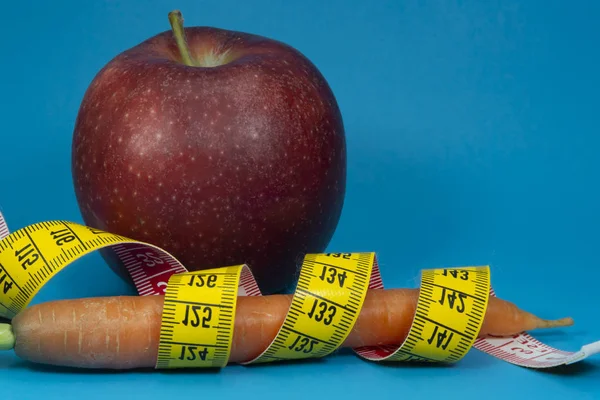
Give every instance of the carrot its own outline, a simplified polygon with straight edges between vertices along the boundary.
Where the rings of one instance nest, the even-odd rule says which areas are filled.
[[[23,359],[37,363],[84,368],[123,369],[154,367],[157,356],[164,296],[115,296],[52,301],[31,306],[15,316],[11,324],[4,326],[6,348],[14,348],[15,353]],[[354,327],[341,347],[353,347],[401,343],[409,332],[418,299],[419,289],[373,289],[368,291],[365,301]],[[237,363],[249,360],[260,354],[273,340],[284,320],[292,299],[291,295],[272,295],[252,297],[238,297],[230,362]],[[544,320],[518,308],[514,304],[495,297],[491,297],[479,336],[515,334],[527,330],[572,325],[572,319]]]

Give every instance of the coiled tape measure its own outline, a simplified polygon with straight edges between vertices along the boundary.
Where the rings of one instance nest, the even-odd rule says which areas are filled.
[[[113,252],[124,265],[132,279],[140,296],[165,294],[156,369],[204,367],[225,367],[229,359],[238,296],[261,296],[260,291],[248,266],[240,265],[190,272],[174,257],[159,247],[71,222],[59,220],[33,224],[10,234],[4,218],[0,212],[0,316],[10,319],[26,307],[43,285],[62,269],[80,257],[100,249]],[[394,346],[361,347],[352,350],[363,359],[374,361],[457,362],[473,347],[512,364],[533,368],[545,368],[574,363],[600,352],[600,341],[586,345],[576,352],[561,351],[542,343],[525,332],[511,337],[493,338],[478,338],[489,298],[496,295],[490,285],[490,273],[487,265],[452,269],[435,269],[422,271],[419,299],[411,328],[405,342]],[[368,289],[384,289],[375,253],[328,253],[306,255],[286,318],[272,343],[257,358],[241,363],[245,365],[297,359],[324,357],[336,351],[351,331],[359,314]]]

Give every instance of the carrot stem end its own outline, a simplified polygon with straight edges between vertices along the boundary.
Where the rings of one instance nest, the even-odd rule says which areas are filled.
[[[0,326],[0,350],[10,350],[14,348],[15,342],[15,337],[14,333],[10,324],[2,323]]]

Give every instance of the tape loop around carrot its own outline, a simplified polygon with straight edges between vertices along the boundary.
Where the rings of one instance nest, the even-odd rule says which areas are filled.
[[[77,259],[100,249],[111,253],[127,270],[140,296],[165,295],[161,325],[160,345],[156,368],[221,367],[227,365],[230,355],[237,300],[239,296],[261,296],[260,291],[247,265],[240,265],[190,272],[173,256],[159,247],[71,222],[59,220],[42,222],[25,227],[10,234],[4,218],[0,212],[0,316],[10,319],[24,309],[43,286],[55,275]],[[355,352],[362,358],[373,361],[397,361],[457,362],[473,347],[510,363],[533,368],[546,368],[580,361],[600,351],[600,342],[589,344],[574,353],[558,350],[540,342],[525,332],[508,338],[477,338],[490,296],[496,295],[490,285],[489,266],[423,270],[417,308],[409,334],[403,343],[392,346],[354,348]],[[337,350],[354,326],[368,290],[384,288],[375,253],[327,253],[306,255],[296,289],[284,322],[272,343],[257,358],[241,363],[246,365],[294,359],[324,357]]]

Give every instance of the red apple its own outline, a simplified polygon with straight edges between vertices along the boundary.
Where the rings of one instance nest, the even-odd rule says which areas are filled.
[[[86,225],[157,245],[174,255],[190,270],[195,270],[248,263],[264,293],[281,291],[293,283],[298,261],[306,252],[324,252],[336,229],[344,202],[346,179],[346,148],[343,122],[334,94],[318,69],[299,51],[281,42],[252,34],[207,27],[183,28],[181,14],[174,12],[169,15],[172,30],[161,33],[116,56],[93,79],[82,101],[74,130],[72,148],[72,171],[76,197]],[[114,270],[122,274],[122,266],[102,253]]]

